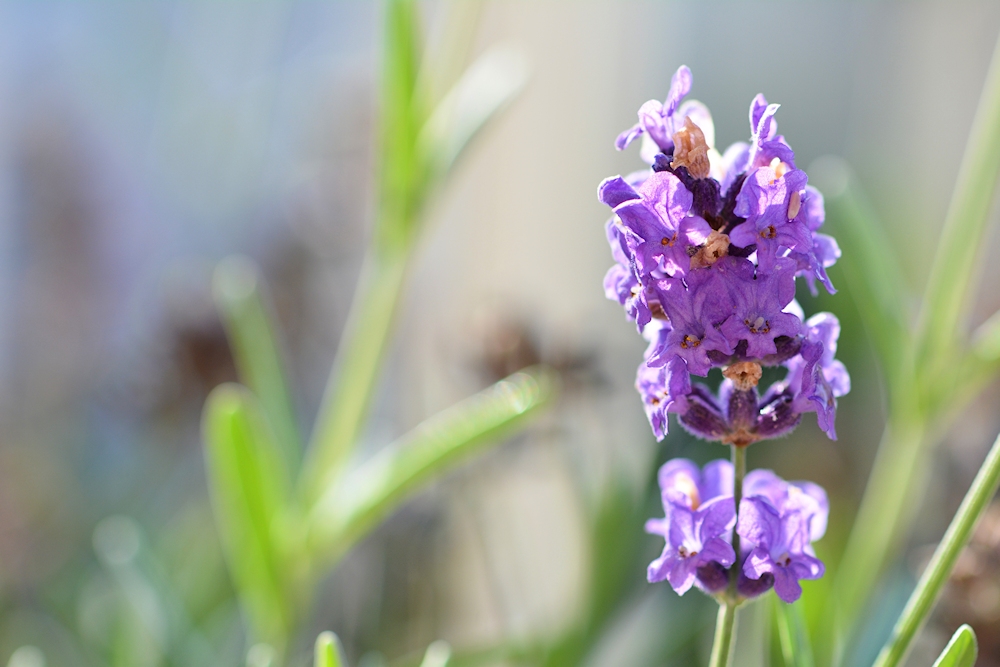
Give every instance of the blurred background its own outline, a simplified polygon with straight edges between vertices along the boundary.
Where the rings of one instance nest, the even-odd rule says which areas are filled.
[[[207,391],[236,374],[211,295],[211,270],[225,255],[244,253],[260,263],[280,324],[303,428],[314,418],[368,241],[374,197],[373,132],[382,8],[378,3],[0,2],[0,665],[177,665],[175,645],[183,645],[192,665],[244,665],[245,636],[208,503],[198,419]],[[561,372],[563,390],[556,407],[528,430],[425,491],[347,556],[322,589],[301,646],[323,628],[337,631],[353,664],[404,664],[438,637],[494,665],[490,646],[531,647],[580,630],[576,615],[606,585],[613,599],[586,629],[593,640],[584,662],[595,665],[693,664],[706,659],[715,609],[709,600],[644,583],[644,567],[663,543],[641,533],[643,519],[660,511],[648,485],[658,464],[677,455],[703,460],[727,455],[721,446],[696,442],[675,425],[662,445],[654,442],[632,383],[645,344],[600,287],[611,259],[602,228],[607,214],[594,195],[601,178],[641,167],[636,148],[617,154],[612,142],[646,99],[663,97],[679,64],[694,70],[693,97],[710,105],[720,147],[749,136],[747,109],[756,92],[782,104],[778,124],[803,166],[828,153],[844,157],[857,172],[915,290],[923,284],[1000,23],[1000,3],[561,2],[483,2],[471,52],[508,42],[527,53],[533,76],[519,99],[486,130],[430,212],[365,448],[374,451],[430,414],[521,367],[544,361]],[[749,465],[822,484],[833,499],[832,524],[819,556],[841,552],[885,419],[879,376],[849,292],[799,297],[807,313],[831,309],[844,323],[839,354],[853,377],[853,391],[840,402],[837,443],[828,441],[809,416],[790,438],[753,446]],[[940,451],[908,552],[884,579],[872,623],[890,624],[1000,427],[1000,390],[993,385],[958,421]],[[989,519],[910,664],[928,664],[960,622],[971,621],[984,649],[979,665],[1000,665],[1000,520]],[[1000,308],[1000,264],[985,263],[976,324]],[[622,572],[593,572],[602,549],[623,550]],[[629,524],[606,531],[608,498],[620,498]],[[441,3],[421,4],[431,36],[441,19]],[[739,642],[753,642],[756,617],[747,612]]]

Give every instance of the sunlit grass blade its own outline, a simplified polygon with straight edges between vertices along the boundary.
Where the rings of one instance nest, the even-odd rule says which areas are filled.
[[[923,574],[896,624],[891,636],[876,660],[875,667],[895,667],[902,664],[915,636],[924,625],[962,550],[969,540],[977,522],[1000,485],[1000,436],[998,436]]]
[[[346,667],[346,663],[343,659],[339,639],[334,633],[328,631],[320,634],[317,639],[315,645],[315,650],[314,667]]]
[[[844,282],[863,319],[865,327],[886,373],[891,376],[899,371],[909,336],[908,315],[904,307],[908,291],[901,279],[902,275],[893,245],[886,236],[885,229],[866,200],[848,165],[837,157],[823,157],[809,168],[814,180],[824,193],[828,219],[842,249],[842,257],[831,271]]]
[[[805,621],[800,604],[787,604],[774,596],[772,602],[775,613],[775,618],[785,667],[814,667],[814,658],[806,627]]]
[[[377,247],[387,249],[408,245],[411,240],[417,210],[420,204],[424,178],[417,155],[417,135],[426,117],[416,94],[416,82],[421,58],[419,19],[416,3],[412,0],[389,0],[386,5],[385,30],[383,49],[379,155],[381,179],[379,198],[380,212],[374,241]]]
[[[956,631],[942,653],[935,662],[933,667],[974,667],[978,652],[978,647],[975,633],[969,625],[964,624]]]
[[[407,269],[407,254],[403,251],[379,256],[370,254],[363,269],[335,363],[330,375],[312,436],[306,464],[302,467],[302,486],[306,502],[311,505],[324,490],[337,480],[350,457],[366,418],[379,375],[382,360],[392,332],[394,320]]]
[[[433,178],[440,178],[448,173],[468,143],[489,120],[522,89],[528,78],[529,69],[526,57],[521,51],[509,47],[491,49],[473,63],[436,107],[421,131],[418,147],[422,162]]]
[[[241,379],[258,398],[285,459],[288,472],[297,471],[301,457],[302,443],[290,394],[278,338],[265,297],[260,272],[252,261],[243,257],[231,257],[222,261],[215,270],[213,289],[216,302],[225,325],[230,345]]]
[[[203,429],[209,485],[218,527],[233,579],[250,622],[254,639],[268,642],[281,651],[291,624],[286,566],[278,552],[276,526],[287,500],[287,488],[283,488],[283,460],[273,441],[259,405],[251,393],[239,385],[227,384],[216,388],[207,400],[203,417]]]
[[[926,297],[918,328],[920,357],[933,362],[928,381],[947,370],[948,364],[955,360],[956,343],[961,335],[972,299],[972,282],[976,273],[1000,171],[1000,41],[998,41],[982,91],[979,103],[969,136],[928,282]]]
[[[442,640],[438,640],[429,645],[421,662],[420,667],[446,667],[450,664],[452,652],[450,645]]]
[[[536,370],[520,372],[428,419],[398,441],[384,449],[327,491],[316,506],[310,519],[310,542],[313,552],[325,559],[334,559],[397,508],[400,504],[424,485],[486,445],[502,436],[544,405],[552,393],[552,381],[546,371]]]

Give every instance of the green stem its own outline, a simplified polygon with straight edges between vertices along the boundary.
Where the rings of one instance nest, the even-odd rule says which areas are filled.
[[[919,581],[896,625],[890,638],[875,662],[875,667],[895,667],[903,662],[914,638],[925,622],[952,570],[962,550],[969,540],[978,520],[1000,485],[1000,436],[998,436],[958,510]]]
[[[359,280],[348,320],[322,401],[310,445],[307,462],[303,468],[303,486],[307,501],[311,503],[321,495],[324,488],[339,475],[351,453],[365,419],[375,387],[405,277],[409,254],[408,247],[391,251],[369,254]]]
[[[720,604],[709,667],[728,667],[730,660],[732,643],[735,627],[735,616],[736,604],[730,601]]]
[[[720,605],[710,663],[710,667],[725,667],[730,663],[731,649],[735,632],[735,610],[739,603],[737,587],[739,568],[740,539],[734,524],[732,535],[732,544],[737,557],[729,572],[729,586],[725,594],[718,597]],[[734,470],[734,500],[737,511],[742,497],[742,488],[746,470],[746,448],[733,445],[731,449],[731,458]]]
[[[734,497],[735,509],[738,514],[742,495],[743,482],[746,472],[746,447],[731,445],[731,458],[734,470]],[[735,604],[737,597],[737,584],[740,564],[739,560],[740,552],[740,537],[734,524],[731,541],[736,556],[736,560],[730,569],[729,594],[731,601]]]

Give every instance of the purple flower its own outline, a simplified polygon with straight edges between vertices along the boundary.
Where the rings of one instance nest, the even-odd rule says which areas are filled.
[[[735,562],[735,553],[728,540],[736,520],[733,498],[733,467],[727,460],[711,461],[702,469],[688,459],[672,459],[660,468],[658,478],[665,515],[664,519],[650,519],[646,525],[646,532],[663,536],[666,542],[662,555],[650,564],[647,575],[650,583],[667,579],[677,593],[683,594],[695,583],[706,590],[717,590],[718,571],[723,572]]]
[[[722,459],[711,461],[701,469],[690,459],[677,458],[666,462],[658,472],[658,480],[665,509],[672,505],[681,505],[696,510],[705,502],[721,497],[732,497],[734,490],[734,473],[732,465],[729,461]]]
[[[642,157],[652,168],[603,180],[597,197],[615,212],[606,229],[615,264],[604,277],[605,295],[621,304],[642,335],[651,341],[636,380],[655,437],[666,434],[668,413],[675,412],[683,426],[700,437],[741,446],[789,433],[800,421],[803,412],[816,411],[821,427],[833,438],[836,399],[850,388],[845,368],[834,359],[836,333],[823,318],[803,324],[804,314],[794,301],[795,279],[801,275],[815,294],[817,281],[833,292],[827,269],[841,256],[835,240],[818,232],[825,220],[823,198],[796,166],[794,152],[778,132],[775,117],[778,107],[759,94],[750,105],[751,141],[733,145],[721,155],[714,149],[714,127],[708,108],[693,100],[683,100],[691,88],[691,72],[683,66],[675,74],[665,102],[649,101],[639,111],[639,124],[617,137],[619,150],[640,136],[644,139]],[[706,377],[712,368],[722,368],[726,380],[717,396],[703,386],[691,383],[691,375]],[[786,379],[757,390],[765,366],[786,365]]]
[[[746,478],[744,488],[747,494],[741,502],[736,531],[744,540],[749,552],[743,563],[743,572],[749,579],[758,580],[767,575],[773,576],[775,592],[784,602],[793,602],[801,596],[800,579],[819,579],[825,572],[824,564],[816,557],[810,543],[822,537],[826,528],[828,505],[825,492],[815,484],[784,482],[770,471],[758,470],[750,473]]]
[[[746,178],[736,200],[734,214],[746,218],[746,222],[736,227],[730,235],[731,242],[743,248],[756,244],[758,264],[765,273],[771,272],[778,258],[782,256],[784,248],[808,253],[812,248],[812,238],[810,230],[797,217],[801,212],[802,192],[806,185],[807,177],[804,171],[794,169],[786,171],[785,163],[779,163],[774,166],[766,166],[758,168]]]
[[[674,114],[683,98],[687,95],[691,88],[692,78],[690,69],[682,65],[673,76],[667,97],[663,103],[652,99],[641,106],[638,113],[639,123],[619,135],[615,143],[617,150],[623,150],[635,139],[645,133],[663,152],[673,148],[672,136],[675,131]]]
[[[684,361],[678,357],[675,358],[662,367],[651,367],[643,363],[638,369],[636,386],[642,398],[647,417],[657,440],[662,440],[667,432],[667,415],[671,412],[682,412],[687,410],[687,396],[691,391],[690,375]]]
[[[734,313],[719,327],[732,349],[742,340],[747,342],[746,355],[748,359],[758,359],[777,353],[777,348],[774,339],[780,336],[795,337],[801,331],[801,322],[797,316],[783,311],[793,299],[795,294],[794,276],[796,268],[793,262],[786,260],[778,262],[771,273],[762,275],[749,260],[729,256],[718,263],[720,272],[725,272],[730,278],[727,282],[732,296]]]
[[[688,278],[687,289],[680,279],[666,278],[656,282],[652,290],[667,316],[671,327],[661,329],[646,362],[651,366],[661,366],[676,356],[683,358],[690,372],[696,375],[705,376],[713,365],[709,352],[718,352],[727,355],[733,354],[734,350],[727,337],[716,328],[732,311],[731,298],[719,273],[711,270],[696,270]]]
[[[800,355],[787,362],[789,368],[788,387],[793,396],[792,405],[797,412],[816,412],[819,426],[832,439],[836,440],[835,421],[837,404],[835,399],[850,392],[850,378],[845,366],[835,358],[840,328],[838,319],[830,313],[819,313],[806,321],[807,334]]]
[[[700,218],[687,216],[692,204],[692,195],[675,175],[668,172],[655,172],[638,189],[639,198],[625,200],[614,208],[615,214],[621,219],[627,245],[634,255],[637,268],[641,275],[656,279],[664,276],[685,275],[690,265],[689,248],[704,243],[711,230],[707,223]]]

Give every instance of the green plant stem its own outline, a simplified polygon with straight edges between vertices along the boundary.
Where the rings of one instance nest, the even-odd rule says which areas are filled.
[[[746,447],[731,445],[731,459],[734,470],[734,497],[735,509],[738,514],[742,495],[743,482],[746,472]],[[736,590],[739,572],[740,537],[734,524],[731,541],[736,556],[736,560],[730,569],[730,576],[728,592],[731,601],[735,604],[738,595]]]
[[[925,622],[952,570],[962,550],[969,540],[978,520],[1000,485],[1000,436],[997,437],[978,473],[897,622],[890,639],[882,650],[875,663],[875,667],[895,667],[903,662],[914,638]]]
[[[401,248],[390,252],[371,253],[367,259],[357,286],[348,320],[333,368],[322,401],[303,473],[303,486],[308,504],[314,502],[333,479],[339,475],[351,453],[367,414],[391,331],[407,268],[409,253],[407,249]]]
[[[739,568],[740,539],[735,524],[732,531],[732,544],[737,557],[729,572],[729,585],[725,595],[718,596],[720,605],[710,663],[710,667],[725,667],[729,664],[735,628],[735,611],[739,603],[737,587]],[[737,512],[741,501],[743,481],[746,473],[746,447],[731,445],[731,458],[734,470],[734,501]]]
[[[728,600],[720,604],[709,667],[727,667],[730,661],[732,642],[735,630],[735,619],[736,603]]]

